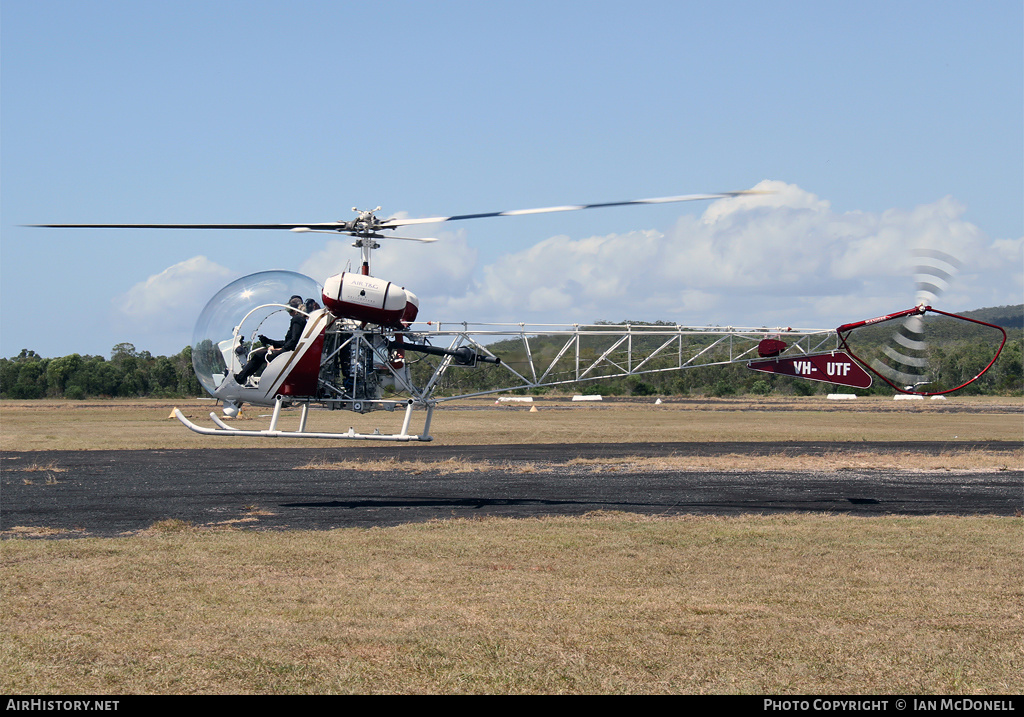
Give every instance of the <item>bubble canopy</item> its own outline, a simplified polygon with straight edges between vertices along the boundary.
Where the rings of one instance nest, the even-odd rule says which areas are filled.
[[[249,349],[252,340],[260,334],[276,339],[283,339],[287,331],[289,319],[286,309],[290,297],[296,295],[321,301],[322,287],[310,277],[291,271],[268,271],[252,274],[238,279],[222,289],[210,300],[200,315],[194,330],[192,344],[192,360],[197,379],[210,394],[214,396],[229,370],[233,373],[239,371],[244,360],[244,352],[240,357],[236,350],[239,346]]]

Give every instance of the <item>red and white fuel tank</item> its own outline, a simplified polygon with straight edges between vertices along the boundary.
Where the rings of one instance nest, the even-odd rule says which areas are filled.
[[[336,316],[388,327],[402,328],[403,322],[410,323],[415,320],[418,310],[418,299],[413,293],[386,280],[364,275],[345,272],[328,278],[325,282],[322,295],[324,306]]]

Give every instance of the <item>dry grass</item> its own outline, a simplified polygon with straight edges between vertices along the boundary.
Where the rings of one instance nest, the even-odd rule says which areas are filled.
[[[295,467],[295,470],[347,471],[392,473],[398,471],[413,475],[428,473],[454,474],[501,471],[513,473],[561,473],[568,467],[590,472],[610,472],[633,471],[654,472],[703,471],[738,471],[761,470],[774,466],[784,466],[788,471],[893,470],[904,472],[973,472],[1018,470],[1024,463],[1024,448],[1011,451],[947,450],[934,455],[896,451],[887,453],[860,451],[835,451],[812,455],[783,451],[770,457],[744,454],[666,456],[652,457],[637,455],[619,457],[575,458],[562,462],[543,463],[527,461],[477,461],[455,458],[439,460],[405,460],[397,457],[370,460],[353,458],[337,461],[315,459]]]
[[[69,530],[42,526],[13,526],[8,530],[3,533],[12,537],[39,538],[59,537],[73,537],[75,533]]]
[[[67,469],[59,466],[53,461],[51,461],[45,465],[34,462],[30,464],[22,466],[15,466],[9,470],[25,472],[52,472],[57,473],[66,472]]]
[[[632,456],[617,458],[571,459],[564,465],[588,468],[598,471],[607,470],[675,471],[724,470],[742,471],[763,470],[767,467],[784,465],[787,471],[808,471],[870,469],[909,471],[1005,471],[1017,469],[1024,464],[1024,448],[1015,451],[997,452],[980,450],[962,451],[944,451],[936,455],[903,452],[879,453],[862,451],[848,452],[830,452],[816,455],[780,453],[767,457],[733,453],[725,455],[705,456],[674,456],[660,457]]]
[[[1024,667],[1020,519],[781,516],[655,518],[596,513],[582,519],[498,520],[439,522],[384,529],[272,534],[198,530],[185,524],[163,522],[147,538],[3,542],[0,687],[5,693],[662,693],[1019,693]]]
[[[931,441],[1024,440],[1024,403],[1018,398],[963,397],[940,402],[861,398],[856,401],[830,401],[815,396],[802,399],[721,399],[654,405],[652,401],[609,404],[542,403],[534,414],[522,407],[496,406],[490,398],[440,406],[435,414],[431,430],[435,444],[470,445],[538,443],[684,441],[781,441],[794,440],[853,441],[927,440]],[[0,401],[0,447],[3,451],[260,447],[339,447],[345,441],[209,437],[193,433],[169,416],[176,404],[193,421],[210,426],[208,413],[217,408],[212,401],[170,402],[158,400],[130,401]],[[379,412],[362,416],[345,411],[312,411],[308,430],[346,432],[351,426],[362,432],[398,432],[403,414]],[[269,426],[269,418],[261,418],[269,409],[246,407],[237,425],[246,429]],[[293,431],[299,422],[297,409],[283,411],[279,428]],[[420,430],[424,413],[415,411],[412,431]]]
[[[449,474],[484,472],[499,470],[517,473],[551,473],[553,468],[529,461],[501,462],[473,461],[455,458],[431,461],[427,460],[404,460],[397,458],[375,460],[360,460],[328,461],[324,459],[315,459],[295,468],[295,470],[357,470],[365,472],[383,472],[388,473],[398,471],[411,475],[418,475],[427,472]]]
[[[60,473],[64,473],[68,469],[58,466],[55,461],[51,461],[45,464],[34,462],[23,465],[14,464],[14,465],[5,466],[5,471],[27,473],[45,473],[43,480],[44,484],[49,485],[57,485],[59,482],[55,474]],[[35,483],[35,478],[23,477],[21,482],[26,485],[31,485]]]

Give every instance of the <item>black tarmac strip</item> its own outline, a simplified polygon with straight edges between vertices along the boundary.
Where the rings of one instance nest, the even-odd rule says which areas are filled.
[[[255,530],[324,530],[336,528],[386,526],[448,518],[574,516],[594,511],[622,511],[652,515],[831,512],[866,516],[892,514],[1020,515],[1024,509],[1024,467],[995,471],[932,471],[864,469],[829,471],[788,470],[786,456],[870,451],[932,455],[954,451],[1012,451],[1022,444],[1014,442],[791,443],[660,443],[482,446],[350,444],[328,449],[242,449],[9,452],[0,457],[0,537],[106,537],[134,535],[163,520],[179,520],[198,526],[227,526]],[[734,454],[764,456],[763,469],[738,471],[646,471],[622,467],[564,465],[574,458],[606,459],[626,457],[707,456]],[[494,465],[491,470],[447,474],[416,463],[404,470],[400,461],[442,461],[451,458]],[[391,471],[366,471],[357,461],[389,459],[399,461]],[[310,462],[341,463],[352,460],[352,469],[309,468]]]

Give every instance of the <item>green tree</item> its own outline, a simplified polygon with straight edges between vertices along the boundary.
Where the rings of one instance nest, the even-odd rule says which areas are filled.
[[[64,397],[69,380],[80,371],[84,363],[83,358],[76,353],[64,357],[52,359],[49,364],[46,371],[47,381],[47,395],[54,397]]]
[[[45,397],[46,391],[46,370],[48,362],[34,355],[26,360],[19,361],[17,375],[8,393],[9,397],[17,399],[33,399]]]

